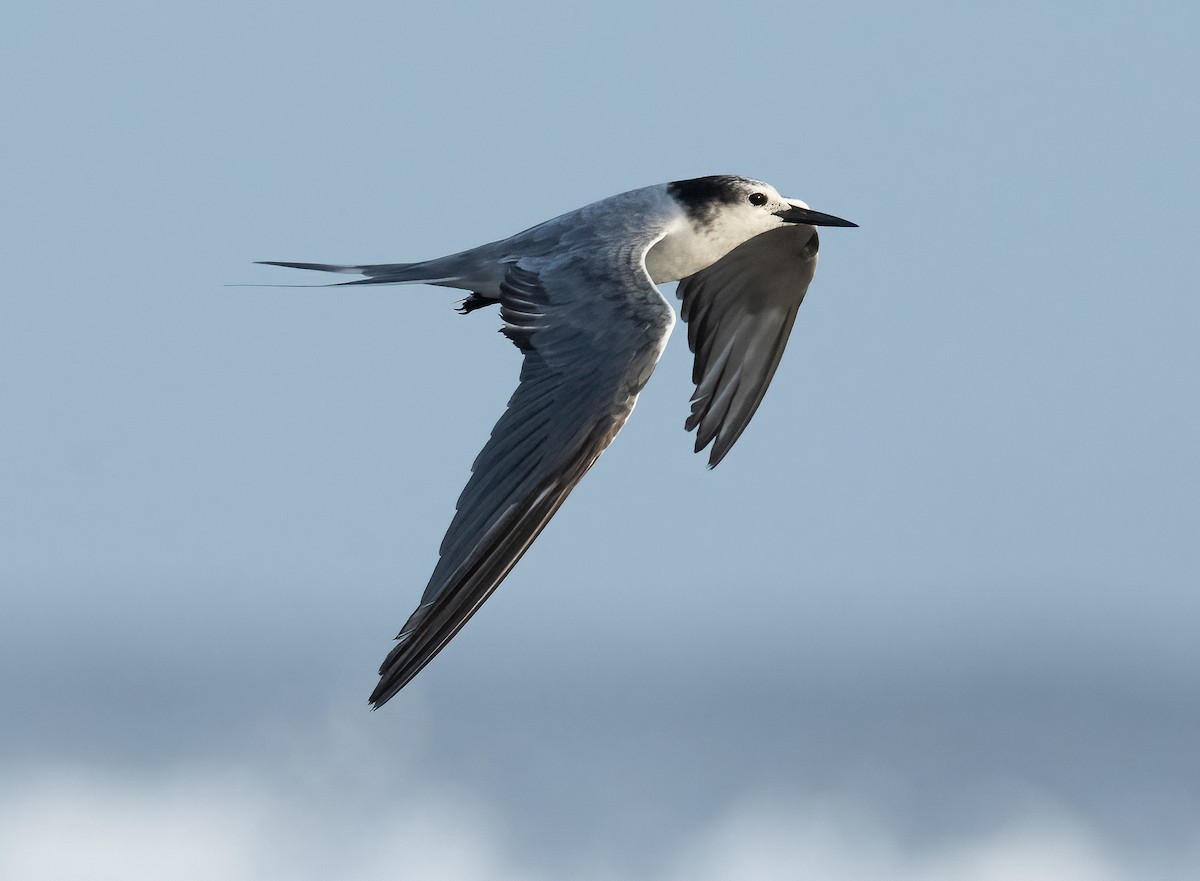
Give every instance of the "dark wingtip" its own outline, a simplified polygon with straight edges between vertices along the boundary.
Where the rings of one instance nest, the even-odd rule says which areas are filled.
[[[395,695],[406,684],[406,680],[396,675],[393,663],[395,657],[400,646],[395,646],[389,653],[379,670],[380,679],[368,699],[372,709],[377,710]]]
[[[384,681],[381,681],[374,690],[368,699],[368,702],[372,711],[378,710],[399,691],[399,688],[393,687],[386,687]]]

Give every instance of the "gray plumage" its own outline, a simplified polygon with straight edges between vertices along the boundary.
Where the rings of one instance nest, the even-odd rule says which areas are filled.
[[[477,459],[441,546],[439,559],[418,606],[406,622],[380,670],[381,679],[370,700],[378,708],[408,683],[451,639],[506,576],[623,425],[656,364],[674,324],[674,313],[655,285],[676,279],[694,358],[692,412],[685,426],[697,432],[696,451],[711,445],[709,467],[720,462],[745,429],[772,379],[817,261],[817,225],[854,226],[847,221],[813,211],[760,182],[731,176],[713,176],[635,190],[594,203],[498,242],[421,263],[343,265],[266,261],[271,265],[364,275],[345,284],[428,283],[470,291],[464,313],[498,301],[504,332],[524,354],[519,385]]]

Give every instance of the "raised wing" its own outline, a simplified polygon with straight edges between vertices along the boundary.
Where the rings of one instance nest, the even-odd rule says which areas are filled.
[[[623,251],[602,267],[593,260],[565,260],[538,269],[511,265],[500,288],[503,331],[525,354],[518,387],[472,468],[472,476],[457,502],[457,511],[441,544],[440,557],[420,603],[397,636],[398,642],[380,667],[381,680],[369,700],[378,708],[400,690],[443,648],[500,583],[538,535],[574,487],[620,430],[654,367],[674,323],[674,314],[644,270],[644,250]]]
[[[741,435],[759,405],[778,366],[799,308],[811,280],[817,263],[818,237],[814,228],[797,224],[771,230],[746,242],[709,267],[678,282],[682,318],[688,323],[688,343],[695,356],[693,371],[694,390],[691,413],[685,423],[686,431],[697,430],[696,453],[713,443],[708,465],[715,468]]]

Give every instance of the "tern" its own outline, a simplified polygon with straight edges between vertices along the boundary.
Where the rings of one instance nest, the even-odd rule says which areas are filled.
[[[624,424],[662,353],[675,322],[673,310],[656,285],[675,281],[694,361],[692,406],[684,428],[696,431],[695,451],[711,446],[708,465],[715,468],[742,434],[774,375],[818,259],[818,226],[855,227],[855,223],[813,210],[760,181],[731,175],[715,175],[651,186],[609,197],[495,242],[436,259],[412,263],[354,265],[261,261],[268,265],[365,276],[344,285],[423,283],[466,290],[462,314],[498,303],[503,332],[524,355],[519,384],[477,459],[440,548],[440,556],[419,604],[403,626],[380,669],[380,680],[369,700],[375,709],[387,702],[439,653],[504,579]]]

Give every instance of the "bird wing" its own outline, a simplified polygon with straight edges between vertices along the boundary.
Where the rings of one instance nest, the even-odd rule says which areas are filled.
[[[440,549],[440,557],[420,603],[397,636],[397,643],[380,667],[381,680],[369,700],[377,708],[399,691],[444,647],[500,583],[539,534],[573,488],[620,430],[657,362],[674,323],[673,312],[645,271],[644,255],[652,241],[642,247],[624,248],[605,256],[578,256],[509,266],[500,289],[503,331],[524,353],[519,385],[477,459]]]
[[[677,292],[682,301],[681,316],[688,325],[688,345],[694,353],[692,409],[684,428],[697,431],[695,449],[698,453],[714,441],[708,464],[714,468],[742,434],[761,401],[781,359],[799,307],[811,281],[817,261],[818,237],[814,228],[800,224],[778,228],[751,238],[709,267],[680,281]]]

